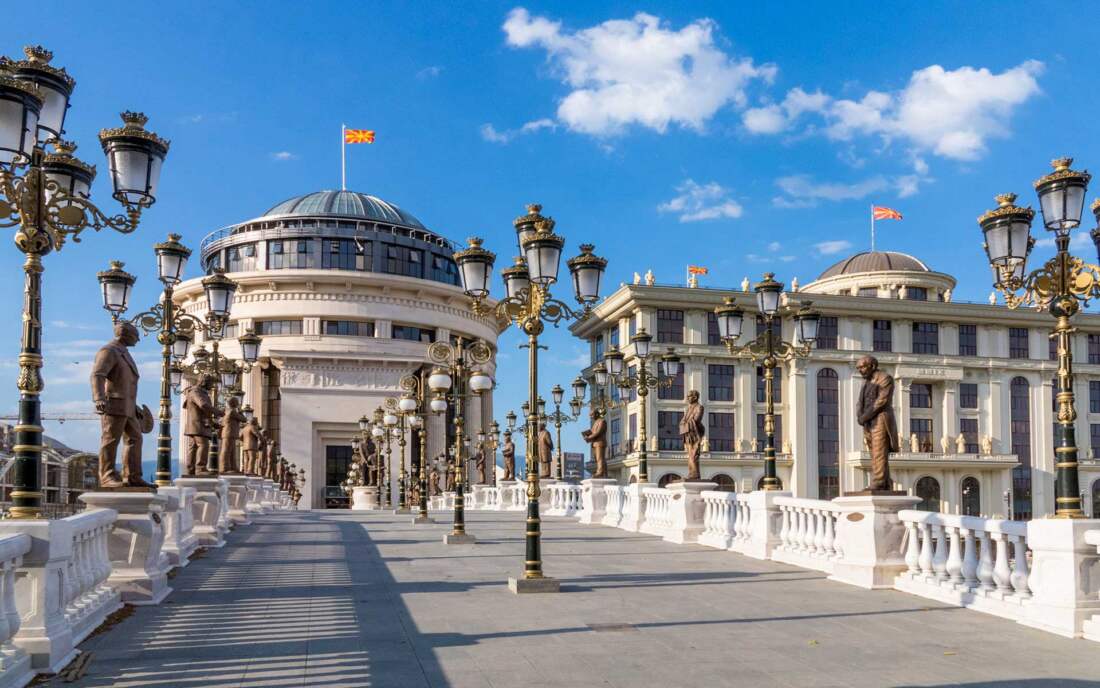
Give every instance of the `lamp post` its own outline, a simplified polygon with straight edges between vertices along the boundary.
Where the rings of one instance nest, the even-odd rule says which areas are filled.
[[[1100,297],[1100,267],[1087,263],[1069,252],[1072,231],[1080,226],[1090,174],[1070,169],[1072,158],[1052,160],[1053,172],[1035,181],[1044,226],[1054,237],[1056,255],[1036,270],[1027,273],[1027,261],[1035,240],[1031,235],[1031,225],[1035,212],[1029,207],[1016,207],[1016,194],[1003,194],[996,197],[998,207],[983,214],[978,221],[984,236],[984,244],[994,275],[994,286],[1004,297],[1006,305],[1013,309],[1026,305],[1047,310],[1056,320],[1050,337],[1057,342],[1058,368],[1057,374],[1055,458],[1055,516],[1059,518],[1084,518],[1078,472],[1078,450],[1075,435],[1076,414],[1073,381],[1071,335],[1075,331],[1072,322],[1082,303]],[[1090,234],[1100,257],[1100,200],[1091,205],[1099,225]]]
[[[561,386],[556,384],[551,391],[551,396],[554,406],[554,411],[545,416],[545,421],[554,423],[556,433],[557,463],[557,480],[564,480],[564,458],[561,439],[561,425],[576,421],[580,413],[580,406],[571,400],[569,407],[571,413],[563,413],[560,408],[564,398],[564,390]]]
[[[658,355],[651,351],[652,337],[643,327],[631,338],[638,367],[636,374],[625,374],[624,369],[624,354],[615,347],[611,347],[605,354],[602,362],[604,375],[605,382],[596,381],[601,385],[607,382],[618,387],[624,403],[628,393],[637,390],[641,409],[639,415],[639,436],[640,444],[638,464],[638,483],[648,483],[648,474],[647,397],[651,389],[671,386],[680,371],[681,360],[670,347],[664,354]],[[658,363],[658,371],[656,376],[649,369],[650,363]]]
[[[471,307],[475,314],[487,315],[491,312],[514,323],[527,337],[529,371],[528,392],[529,414],[537,413],[539,336],[548,322],[556,326],[563,321],[587,317],[593,304],[599,299],[601,281],[608,261],[595,255],[592,244],[581,244],[579,255],[567,261],[573,280],[574,296],[583,309],[575,311],[562,301],[552,298],[550,288],[557,281],[564,238],[554,233],[555,221],[541,215],[541,205],[528,205],[528,213],[516,219],[514,225],[523,259],[502,272],[506,294],[492,309],[483,303],[488,295],[495,255],[483,248],[481,239],[470,238],[468,248],[454,254],[465,291],[472,301]],[[539,508],[540,485],[533,449],[534,429],[538,418],[531,414],[527,417],[526,456],[528,500],[524,575],[522,579],[510,579],[512,591],[558,591],[557,583],[550,578],[543,581]]]
[[[62,139],[65,118],[75,81],[61,68],[51,65],[52,53],[39,45],[24,48],[25,60],[0,59],[0,228],[17,226],[14,241],[25,255],[21,342],[17,383],[20,395],[13,464],[11,517],[24,519],[40,517],[40,467],[43,448],[40,395],[44,391],[41,318],[43,256],[54,250],[60,251],[69,237],[78,242],[80,234],[88,228],[98,231],[108,228],[128,235],[137,229],[142,211],[154,203],[161,168],[170,144],[144,128],[147,118],[139,113],[123,112],[124,127],[100,131],[99,136],[113,184],[113,196],[123,207],[125,214],[108,217],[88,198],[96,168],[72,156],[77,145]]]
[[[743,328],[744,312],[730,296],[715,311],[720,337],[730,354],[763,363],[765,385],[765,449],[763,490],[781,490],[776,468],[774,401],[774,370],[781,363],[808,356],[817,336],[820,314],[810,308],[811,304],[806,301],[794,315],[796,327],[796,341],[788,342],[773,333],[774,324],[781,321],[780,304],[782,300],[783,284],[774,280],[774,273],[765,273],[762,281],[754,285],[758,309],[764,321],[764,331],[743,346],[737,344]]]
[[[391,483],[390,485],[392,441],[400,434],[400,418],[398,414],[397,399],[387,398],[383,405],[383,423],[386,441],[385,448],[385,459],[382,463],[379,475],[381,488],[383,493],[380,497],[380,506],[384,508],[392,506]]]
[[[428,349],[429,359],[436,365],[428,379],[429,388],[439,397],[449,396],[453,399],[454,419],[456,434],[454,447],[455,465],[455,491],[453,531],[444,536],[444,544],[470,544],[475,542],[475,538],[466,532],[464,520],[464,498],[466,475],[465,426],[465,401],[470,392],[479,396],[493,387],[492,378],[480,370],[470,367],[484,365],[492,358],[492,350],[488,344],[480,340],[467,340],[459,336],[454,344],[447,342],[433,342]]]
[[[418,430],[419,456],[420,456],[417,479],[419,488],[418,493],[417,516],[412,519],[412,524],[429,524],[434,522],[428,515],[428,488],[426,430],[427,426],[425,415],[428,411],[436,415],[446,410],[447,404],[444,398],[438,397],[428,400],[426,375],[422,372],[417,374],[403,376],[399,383],[405,394],[402,400],[410,415],[410,421],[415,420],[411,427]],[[411,403],[405,401],[407,398]]]

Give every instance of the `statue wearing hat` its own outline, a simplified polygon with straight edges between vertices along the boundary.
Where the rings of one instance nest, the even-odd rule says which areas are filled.
[[[135,326],[127,322],[118,322],[114,328],[115,338],[102,347],[96,354],[91,375],[92,396],[96,411],[101,417],[101,440],[99,454],[99,485],[101,489],[114,489],[132,487],[153,489],[155,486],[143,480],[141,463],[143,434],[153,430],[153,415],[147,406],[138,406],[137,397],[139,374],[137,366],[127,349],[137,343],[140,337]],[[120,441],[123,445],[122,475],[118,474],[116,460],[117,451]]]

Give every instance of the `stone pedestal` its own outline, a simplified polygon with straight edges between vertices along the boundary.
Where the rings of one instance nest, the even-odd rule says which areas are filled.
[[[225,484],[217,478],[194,478],[186,477],[175,479],[174,484],[178,487],[188,487],[195,490],[195,495],[192,507],[193,524],[193,531],[199,546],[205,547],[219,548],[225,546],[224,533],[217,528],[222,505],[219,493],[219,486]]]
[[[496,488],[488,484],[478,484],[472,486],[471,493],[467,495],[467,508],[490,509],[497,510],[493,501],[491,493]],[[471,501],[477,507],[471,507],[469,503]]]
[[[188,487],[170,487],[158,487],[158,494],[162,494],[175,496],[179,501],[178,511],[165,513],[165,543],[162,550],[166,552],[172,565],[181,568],[187,565],[190,557],[199,545],[193,530],[194,524],[193,506],[195,495],[195,489]]]
[[[580,524],[600,524],[604,518],[607,499],[603,486],[616,484],[617,480],[602,478],[590,478],[581,481],[581,510],[577,517]]]
[[[1027,523],[1027,544],[1032,552],[1031,570],[1028,581],[1032,596],[1029,603],[1023,609],[1022,624],[1071,638],[1083,637],[1085,622],[1100,614],[1100,537],[1090,534],[1088,542],[1085,535],[1092,531],[1100,531],[1100,519],[1069,519],[1048,518],[1032,520]],[[1092,622],[1090,628],[1090,634],[1096,622]]]
[[[452,532],[444,535],[443,540],[444,544],[449,545],[453,545],[476,544],[476,537],[469,533],[465,533],[457,534]]]
[[[261,504],[264,513],[270,513],[275,510],[274,493],[274,481],[264,478],[262,482],[261,500]]]
[[[263,514],[262,501],[262,495],[263,483],[262,479],[250,475],[247,480],[247,493],[246,510],[248,514]]]
[[[639,532],[645,519],[645,498],[642,490],[649,487],[656,487],[656,484],[647,482],[629,484],[623,488],[624,492],[624,499],[623,512],[618,524],[619,528],[631,532]]]
[[[702,481],[672,483],[665,488],[671,493],[670,526],[663,539],[677,544],[694,543],[704,528],[703,519],[705,504],[700,495],[702,491],[715,490],[718,483]]]
[[[508,581],[509,590],[516,594],[555,593],[560,592],[560,585],[558,580],[550,577],[543,577],[539,578],[509,578]]]
[[[217,528],[222,537],[230,531],[234,523],[230,520],[228,513],[229,509],[229,484],[224,478],[220,477],[217,480],[217,493],[220,503],[220,507],[218,515]]]
[[[167,584],[168,563],[161,560],[161,549],[164,541],[163,514],[170,498],[151,492],[86,492],[77,497],[91,509],[112,509],[118,514],[108,541],[108,550],[113,570],[108,580],[120,590],[122,602],[138,605],[159,604],[172,590]]]
[[[357,486],[353,488],[351,499],[351,510],[375,510],[379,509],[379,488],[372,486]]]
[[[247,504],[248,504],[249,478],[242,474],[226,474],[221,477],[227,482],[228,508],[228,517],[231,522],[237,525],[251,525],[251,520],[248,515]]]
[[[539,482],[540,490],[539,502],[540,510],[548,509],[550,505],[550,493],[548,487],[559,482],[558,480],[551,478],[540,478]]]
[[[837,521],[836,545],[844,554],[836,561],[830,579],[870,589],[893,589],[896,576],[907,570],[902,549],[905,527],[898,517],[898,511],[912,508],[921,500],[915,496],[871,495],[844,496],[834,499],[833,503],[842,509]]]
[[[749,537],[747,541],[735,542],[731,548],[753,558],[762,559],[769,559],[773,550],[779,545],[782,520],[782,514],[774,500],[779,497],[792,497],[792,492],[775,490],[770,491],[758,490],[748,494],[749,512]]]

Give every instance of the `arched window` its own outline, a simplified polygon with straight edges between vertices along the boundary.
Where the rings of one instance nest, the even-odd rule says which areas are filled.
[[[721,491],[732,492],[736,491],[736,483],[731,477],[725,474],[717,474],[709,478],[709,480],[718,484],[716,490]]]
[[[629,479],[629,483],[632,484],[637,483],[638,479],[638,478],[636,474],[632,474]]]
[[[962,514],[968,516],[979,516],[981,511],[980,488],[980,484],[977,478],[971,476],[964,479],[961,484],[961,501]]]
[[[936,512],[940,511],[940,486],[937,480],[929,476],[926,476],[919,479],[916,484],[914,492],[917,497],[922,501],[915,506],[917,510]]]
[[[658,487],[664,488],[673,483],[680,482],[683,480],[678,474],[673,473],[669,473],[662,476],[661,477],[658,482]]]
[[[1093,482],[1091,493],[1091,511],[1090,509],[1091,518],[1097,518],[1100,513],[1100,479]]]
[[[830,368],[824,368],[817,373],[817,439],[818,485],[819,499],[830,500],[839,496],[839,411],[838,374]]]
[[[1013,478],[1013,520],[1030,520],[1032,516],[1031,489],[1030,422],[1030,393],[1029,384],[1024,377],[1016,377],[1011,381],[1010,390],[1011,450],[1017,457],[1019,464],[1012,472]]]

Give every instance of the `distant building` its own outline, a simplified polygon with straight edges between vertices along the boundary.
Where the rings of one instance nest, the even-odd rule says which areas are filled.
[[[903,447],[890,463],[896,486],[922,498],[922,508],[953,513],[1004,515],[1008,495],[1016,518],[1050,514],[1054,510],[1053,385],[1057,367],[1049,313],[950,301],[956,280],[901,252],[865,252],[843,259],[789,297],[791,302],[811,301],[822,314],[818,343],[809,357],[779,369],[776,399],[778,464],[783,486],[801,497],[830,498],[865,486],[870,463],[853,410],[862,382],[854,364],[861,356],[872,353],[896,380],[894,405]],[[742,345],[760,330],[753,293],[659,285],[622,285],[595,309],[593,317],[572,325],[571,331],[590,342],[594,363],[613,345],[632,355],[631,337],[642,327],[654,336],[654,352],[671,346],[683,358],[684,370],[672,385],[648,396],[649,480],[662,483],[681,478],[687,465],[677,428],[687,390],[698,390],[707,412],[702,477],[738,491],[755,489],[762,476],[764,389],[762,369],[746,359],[731,358],[719,338],[713,311],[730,294],[746,311]],[[1100,315],[1082,314],[1076,317],[1073,346],[1081,488],[1087,513],[1100,514],[1100,346]],[[639,402],[633,398],[609,415],[610,472],[624,482],[636,479]],[[793,322],[787,317],[782,322],[783,339],[793,338]]]
[[[75,450],[45,435],[39,479],[42,493],[42,511],[48,517],[68,515],[83,508],[76,498],[83,492],[96,489],[98,483],[98,458],[96,454]],[[11,503],[13,452],[15,434],[13,426],[0,422],[0,505],[6,513]]]
[[[323,191],[287,199],[253,219],[211,233],[201,242],[201,263],[205,272],[221,266],[239,285],[222,353],[235,359],[241,355],[235,339],[250,328],[263,337],[260,362],[245,382],[245,402],[251,404],[262,424],[274,433],[283,456],[308,472],[302,508],[340,505],[347,501],[339,485],[345,480],[360,416],[371,414],[387,397],[400,397],[399,378],[429,368],[427,349],[430,342],[480,338],[494,347],[502,326],[490,318],[478,318],[468,309],[452,256],[455,245],[400,208],[376,197],[349,191]],[[428,457],[439,456],[453,441],[453,406],[445,417],[428,416]],[[188,312],[204,318],[206,305],[199,278],[179,285],[175,300]],[[492,417],[492,397],[488,395],[467,405],[465,420],[470,436],[487,429]],[[407,468],[419,461],[419,442],[415,431],[409,435]],[[398,464],[394,457],[392,472],[395,496]],[[495,354],[486,371],[495,375]]]

